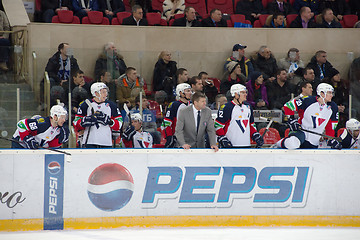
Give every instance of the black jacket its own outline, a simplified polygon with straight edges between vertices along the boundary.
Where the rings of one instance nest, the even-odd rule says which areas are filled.
[[[123,19],[122,25],[132,25],[137,26],[136,22],[133,16],[134,15],[132,15],[128,17]],[[139,25],[142,26],[148,26],[148,22],[144,17],[142,20],[141,18]]]
[[[125,6],[122,0],[111,0],[110,4],[112,9],[113,14],[114,12],[114,18],[116,14],[116,13],[125,11]],[[107,6],[106,0],[98,0],[99,4],[99,10],[103,12],[105,16],[105,10],[109,10]]]
[[[177,70],[177,63],[174,61],[170,61],[170,62],[166,64],[162,59],[159,59],[155,65],[153,76],[153,91],[165,90],[168,94],[172,94],[172,88],[174,84],[176,85],[175,79],[175,75]],[[172,79],[167,79],[170,78]]]
[[[302,24],[302,20],[299,14],[291,23],[290,26],[290,28],[303,28]],[[317,26],[317,25],[313,20],[312,18],[308,23],[308,28],[316,28]]]
[[[272,54],[269,59],[266,59],[259,54],[257,54],[255,58],[252,59],[253,67],[254,65],[254,70],[257,71],[261,72],[265,80],[266,80],[271,77],[275,77],[278,67],[277,66],[276,60]]]
[[[251,13],[261,14],[265,13],[264,10],[261,0],[255,0],[251,2],[248,0],[242,0],[237,3],[235,13],[238,14],[244,14],[247,20],[251,20]]]
[[[61,81],[57,74],[58,74],[60,67],[60,52],[57,52],[49,59],[45,69],[48,73],[49,77],[54,79],[56,85],[59,85]],[[79,67],[77,61],[74,57],[71,57],[70,60],[71,67],[71,71],[73,71],[79,69]]]
[[[335,20],[335,19],[329,24],[323,19],[322,23],[317,26],[320,28],[342,28],[342,27],[341,23]]]
[[[287,2],[283,2],[283,11],[280,11],[279,6],[276,0],[268,4],[267,7],[268,14],[272,14],[281,12],[282,13],[286,16],[286,15],[291,14],[295,14],[297,13],[293,8],[291,4]]]
[[[222,18],[217,24],[217,26],[215,26],[215,25],[212,19],[210,18],[212,17],[208,17],[208,18],[202,20],[202,22],[201,22],[203,27],[223,27],[227,27],[227,21]]]
[[[336,1],[322,1],[320,4],[319,8],[319,12],[321,12],[325,9],[328,8],[332,9],[335,16],[340,15],[345,15],[350,14],[350,8],[346,0],[338,0]]]
[[[330,69],[333,68],[332,64],[330,62],[326,61],[326,63],[321,66],[318,65],[316,60],[316,56],[313,56],[307,66],[313,69],[315,74],[315,78],[321,79],[320,78],[321,73],[320,70],[320,66],[322,70],[324,75],[324,78],[328,77],[329,72],[330,74]]]
[[[41,0],[41,8],[43,12],[49,9],[53,9],[54,10],[58,8],[59,8],[59,1],[61,0]],[[72,5],[71,0],[62,0],[61,3],[62,7],[66,7],[70,10],[72,9]]]
[[[269,104],[269,108],[272,109],[276,108],[277,109],[281,109],[287,101],[288,102],[291,98],[291,93],[295,93],[295,85],[292,84],[286,81],[284,85],[281,87],[278,83],[276,79],[275,80],[266,84],[267,91]]]
[[[111,73],[113,79],[120,77],[123,73],[124,74],[127,67],[124,61],[122,56],[117,54],[115,58],[114,57],[113,65],[114,69],[107,69],[109,68],[108,63],[108,59],[105,54],[101,54],[97,60],[96,61],[94,74],[95,78],[96,81],[100,80],[101,72],[104,70]],[[119,72],[118,74],[115,73],[111,70],[115,70]]]
[[[172,25],[173,26],[177,26],[186,27],[186,21],[187,23],[186,17],[182,17],[182,18],[175,19]],[[196,19],[192,21],[192,26],[190,27],[201,27],[201,23],[197,20]]]

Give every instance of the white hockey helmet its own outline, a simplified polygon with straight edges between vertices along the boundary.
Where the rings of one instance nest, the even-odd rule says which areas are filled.
[[[108,90],[108,88],[106,84],[101,82],[95,82],[97,83],[93,83],[91,86],[91,94],[95,97],[96,97],[96,93],[97,91],[100,95],[100,90],[105,88],[106,89]]]
[[[360,130],[360,122],[357,120],[353,118],[349,119],[346,123],[346,129],[352,132],[356,130]]]
[[[134,113],[132,114],[131,115],[131,120],[138,121],[142,122],[142,118],[140,113]]]
[[[241,84],[235,84],[231,86],[230,91],[232,97],[236,96],[235,95],[235,93],[241,94],[240,93],[241,91],[245,91],[247,94],[247,90],[245,86]]]
[[[180,92],[184,93],[184,90],[189,89],[191,89],[191,86],[189,84],[185,83],[180,83],[182,84],[178,84],[176,87],[176,96],[179,97],[180,97]]]
[[[65,116],[67,115],[67,111],[65,110],[63,106],[59,105],[54,105],[50,110],[50,114],[51,118],[54,118],[55,115],[59,117],[62,115],[66,115]]]
[[[322,95],[319,93],[323,92],[326,95],[329,91],[333,93],[334,96],[334,89],[330,84],[324,83],[320,83],[317,87],[317,95],[320,96]]]

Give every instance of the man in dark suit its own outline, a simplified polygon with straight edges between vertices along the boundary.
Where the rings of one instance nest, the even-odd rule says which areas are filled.
[[[202,24],[203,27],[227,27],[227,21],[222,18],[222,14],[220,10],[218,9],[212,9],[210,12],[210,17],[203,19]]]
[[[314,14],[309,7],[302,7],[300,10],[299,14],[295,19],[290,25],[290,28],[316,28],[317,26],[317,25],[313,20]]]
[[[194,8],[190,6],[187,6],[184,11],[185,15],[183,18],[181,18],[175,19],[172,25],[173,26],[192,27],[200,27],[201,25],[201,23],[200,22],[196,20],[196,12]]]
[[[126,25],[141,26],[148,26],[148,24],[147,20],[143,18],[143,11],[142,7],[138,5],[134,5],[132,8],[132,15],[128,17],[123,19],[123,21],[122,25]]]
[[[181,147],[185,149],[196,148],[205,148],[205,137],[207,132],[211,148],[215,150],[215,152],[219,150],[216,144],[216,137],[214,125],[214,122],[212,118],[211,111],[206,105],[206,97],[202,92],[197,92],[193,94],[192,99],[193,104],[181,109],[179,113],[177,122],[175,130],[175,134],[178,142]]]
[[[276,13],[281,13],[286,16],[286,15],[291,14],[296,14],[296,11],[293,9],[291,4],[282,0],[275,0],[272,2],[268,3],[267,7],[268,13],[272,15]]]

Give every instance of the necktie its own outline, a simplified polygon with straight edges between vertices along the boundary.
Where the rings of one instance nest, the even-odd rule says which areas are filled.
[[[197,120],[197,133],[200,125],[200,111],[198,111]]]
[[[282,13],[284,11],[283,4],[281,1],[279,4],[279,9]]]

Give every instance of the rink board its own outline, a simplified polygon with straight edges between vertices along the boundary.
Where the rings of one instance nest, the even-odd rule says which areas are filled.
[[[131,150],[127,149],[105,150],[77,150],[67,150],[71,157],[42,150],[0,150],[0,231],[102,228],[170,226],[174,227],[213,226],[342,226],[360,227],[360,193],[358,185],[360,181],[360,150],[299,150],[293,151],[273,149],[242,149],[221,150],[217,153],[203,149],[186,151],[179,149]]]

